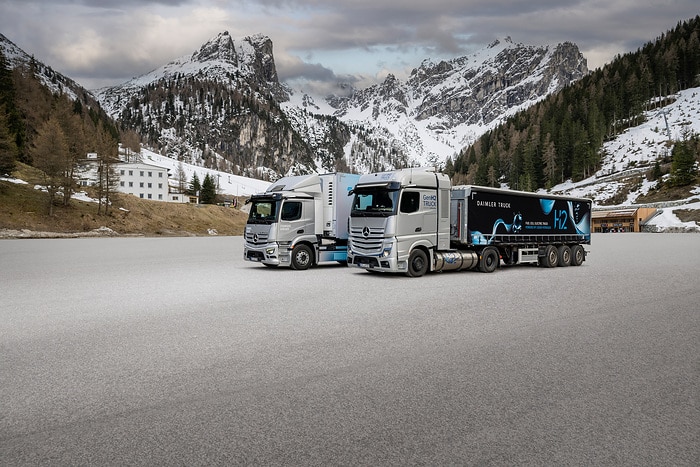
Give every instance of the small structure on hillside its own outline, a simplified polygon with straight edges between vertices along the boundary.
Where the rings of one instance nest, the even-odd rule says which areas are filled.
[[[592,224],[593,232],[601,233],[614,232],[641,232],[644,225],[656,215],[658,211],[656,208],[638,207],[625,208],[605,210],[594,210],[592,213]]]

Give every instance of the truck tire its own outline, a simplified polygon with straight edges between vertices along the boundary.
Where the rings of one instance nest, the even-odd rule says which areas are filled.
[[[562,245],[558,247],[558,266],[566,267],[571,264],[572,257],[572,253],[570,247],[566,245]]]
[[[500,261],[500,257],[498,252],[495,248],[487,247],[481,253],[479,261],[479,270],[486,273],[491,273],[495,271],[498,266]]]
[[[580,266],[584,262],[585,258],[585,251],[582,246],[577,244],[571,248],[571,265],[576,266]]]
[[[559,256],[558,251],[556,247],[552,245],[547,245],[545,249],[544,256],[540,260],[540,265],[547,268],[552,268],[557,266]]]
[[[419,249],[414,249],[411,253],[409,257],[408,264],[408,268],[407,275],[411,277],[421,277],[427,272],[428,268],[428,259],[426,254],[423,250]]]
[[[313,259],[312,252],[310,247],[304,244],[301,244],[294,247],[292,251],[292,255],[291,262],[292,268],[296,270],[305,270],[309,268],[313,263]]]

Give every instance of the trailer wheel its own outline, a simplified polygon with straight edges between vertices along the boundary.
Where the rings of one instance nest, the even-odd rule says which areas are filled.
[[[584,262],[585,258],[585,251],[583,247],[577,244],[571,248],[571,264],[574,266],[580,266]]]
[[[566,245],[561,245],[558,249],[558,266],[565,267],[571,265],[572,255],[571,248]]]
[[[545,249],[545,254],[540,260],[540,265],[544,267],[551,268],[557,266],[559,256],[557,248],[552,245],[548,245]]]
[[[428,268],[428,261],[426,253],[420,249],[414,249],[409,256],[408,267],[407,275],[411,277],[418,277],[423,276],[427,272]]]
[[[306,244],[301,244],[294,247],[292,251],[292,255],[291,264],[294,270],[305,270],[309,268],[312,264],[313,260],[311,259],[313,258],[311,249]]]
[[[489,247],[484,249],[481,253],[479,263],[479,270],[486,273],[490,273],[495,271],[499,263],[500,259],[498,251],[494,248]]]

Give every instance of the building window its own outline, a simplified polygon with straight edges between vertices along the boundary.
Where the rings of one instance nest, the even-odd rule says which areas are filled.
[[[129,181],[131,182],[128,182],[128,186],[131,187],[133,187],[133,182]]]
[[[159,178],[162,178],[163,177],[163,173],[161,172],[158,173]]]
[[[125,182],[124,181],[120,181],[120,186],[123,187],[125,186]]]
[[[144,186],[144,182],[140,182],[140,187],[143,188]]]
[[[148,183],[148,188],[152,188],[152,183]]]
[[[163,184],[161,183],[159,183],[158,186],[159,189],[162,189],[163,188]]]
[[[133,170],[129,170],[128,172],[129,176],[133,176]]]
[[[159,200],[162,200],[163,199],[163,195],[161,194],[159,194],[158,197]]]
[[[173,196],[173,201],[178,201],[179,197],[178,199],[178,196]]]
[[[121,169],[120,171],[120,175],[123,175],[121,176],[125,175],[125,170]]]
[[[148,195],[148,199],[152,199],[152,195],[150,192]]]
[[[142,193],[140,193],[139,197],[142,198],[144,198],[144,194]]]
[[[144,175],[144,171],[140,171],[140,176],[143,177]]]
[[[152,177],[152,173],[150,170],[148,173],[148,177]]]

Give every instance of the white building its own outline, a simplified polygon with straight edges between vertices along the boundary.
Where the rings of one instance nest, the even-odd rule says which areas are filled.
[[[121,162],[114,165],[119,181],[116,188],[118,192],[137,196],[143,199],[177,203],[198,203],[198,197],[179,192],[176,181],[169,178],[169,169],[161,166],[147,163],[141,161],[131,162],[127,161],[120,147],[120,154]],[[88,153],[80,166],[78,173],[78,185],[83,186],[94,186],[98,183],[99,175],[99,161],[96,153]]]
[[[120,192],[130,194],[145,199],[161,201],[188,202],[189,200],[180,200],[183,196],[178,197],[178,200],[171,199],[168,182],[168,169],[162,167],[140,162],[134,163],[117,163],[115,167],[119,176],[119,183],[117,189]]]

